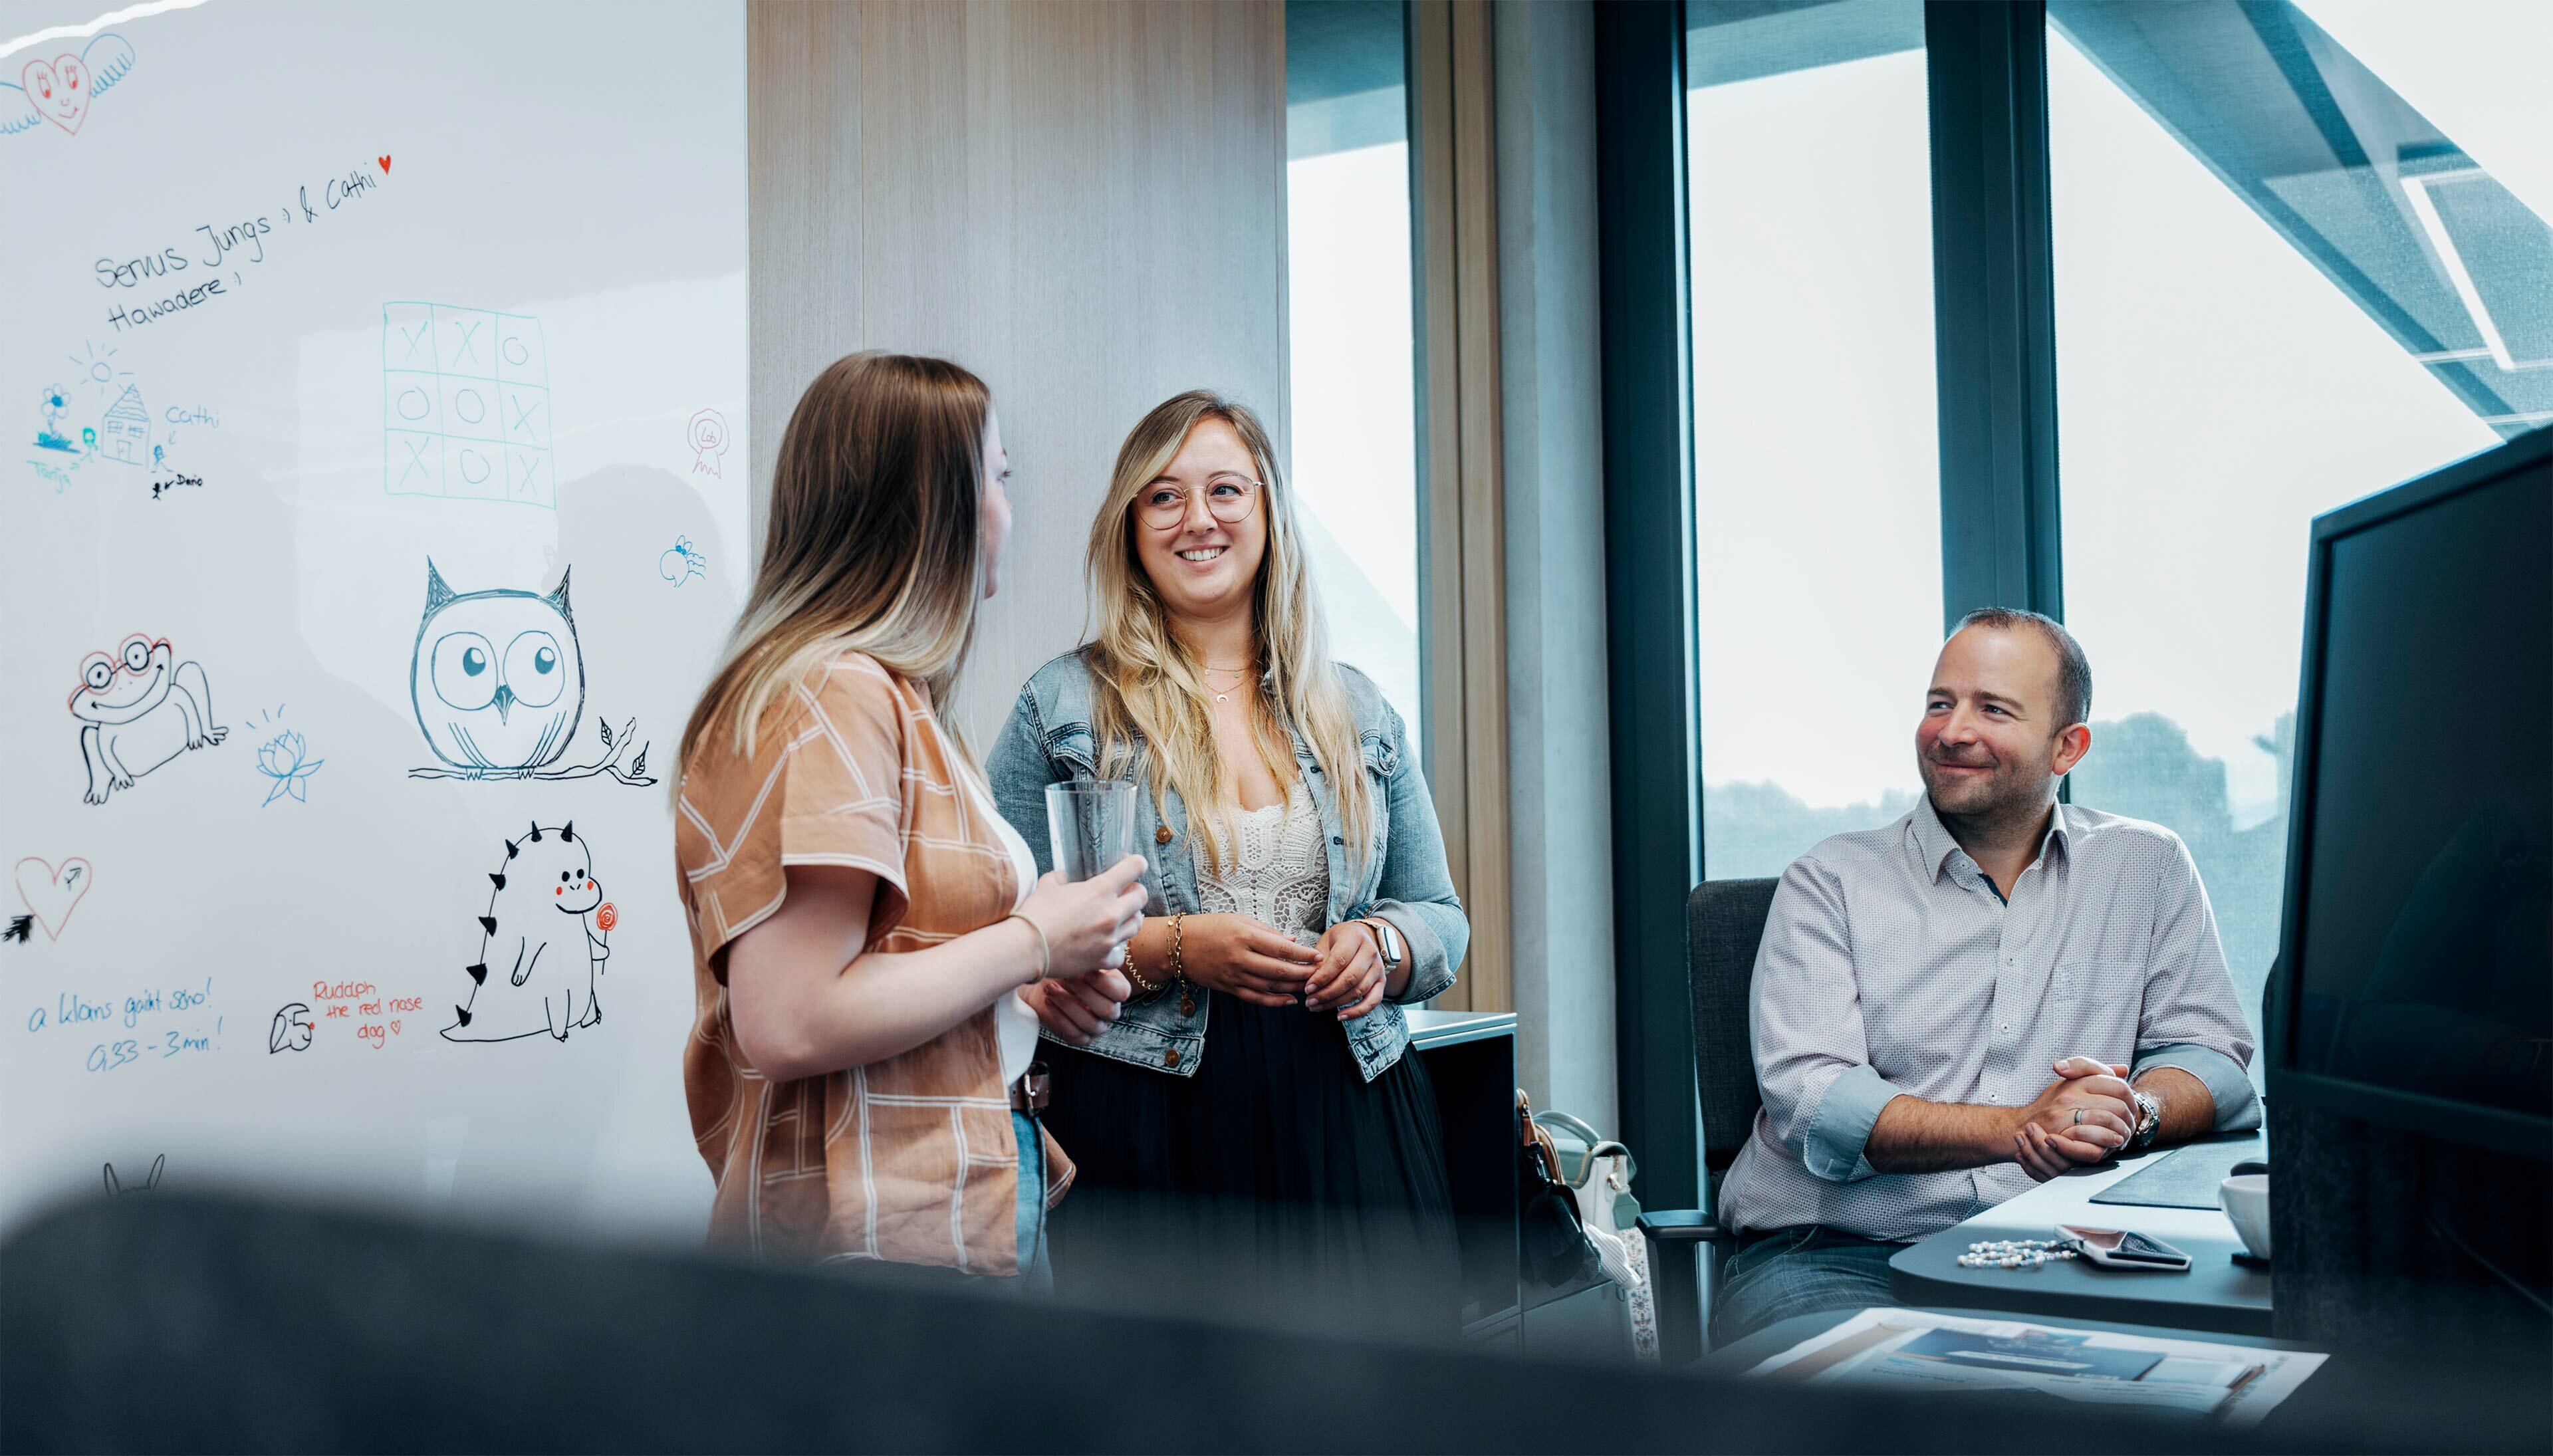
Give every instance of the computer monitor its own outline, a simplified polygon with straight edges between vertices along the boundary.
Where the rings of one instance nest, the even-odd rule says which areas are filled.
[[[2553,429],[2542,429],[2319,517],[2313,524],[2279,961],[2272,985],[2268,1092],[2280,1099],[2538,1158],[2553,1158]]]

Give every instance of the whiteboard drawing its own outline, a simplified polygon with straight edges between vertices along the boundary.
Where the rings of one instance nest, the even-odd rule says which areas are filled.
[[[152,464],[151,423],[148,408],[135,387],[129,386],[100,418],[97,451],[104,458],[132,465]]]
[[[94,870],[86,859],[75,856],[65,858],[58,867],[33,856],[21,859],[14,868],[15,885],[29,913],[12,919],[5,938],[21,942],[29,941],[32,925],[41,924],[50,940],[57,940],[77,902],[86,894]]]
[[[165,1153],[156,1157],[145,1181],[129,1189],[122,1186],[110,1162],[105,1164],[103,1178],[106,1193],[110,1196],[153,1191],[160,1185],[165,1172],[166,1157]]]
[[[133,46],[121,36],[111,32],[95,36],[80,54],[61,53],[50,59],[36,57],[24,63],[17,83],[0,82],[0,88],[20,93],[14,98],[0,96],[0,135],[14,135],[49,120],[68,134],[76,135],[94,98],[105,93],[131,69],[137,58]]]
[[[660,555],[659,566],[660,576],[678,588],[693,580],[707,575],[707,558],[686,535],[678,534],[674,545]]]
[[[56,384],[47,387],[41,395],[40,408],[44,422],[39,428],[34,444],[39,448],[73,454],[77,448],[71,439],[61,432],[64,418],[68,408],[67,394],[62,386]]]
[[[556,508],[546,347],[538,318],[425,302],[396,301],[383,305],[385,482],[388,493],[502,502]]]
[[[572,821],[549,831],[534,823],[525,839],[506,841],[506,859],[488,876],[493,886],[488,911],[480,920],[483,936],[479,961],[464,968],[473,983],[467,1001],[456,1005],[457,1020],[441,1034],[454,1042],[507,1042],[544,1033],[563,1042],[573,1029],[597,1025],[602,1018],[595,986],[609,953],[608,937],[615,918],[593,873],[588,843],[574,837]]]
[[[259,749],[259,770],[272,781],[273,786],[261,802],[261,808],[286,796],[297,802],[306,803],[306,781],[326,760],[309,757],[306,741],[299,732],[286,729],[265,742]]]
[[[703,408],[692,416],[687,427],[687,439],[695,453],[694,474],[706,473],[715,478],[722,478],[721,460],[728,448],[729,434],[727,423],[720,412],[713,408]]]
[[[185,751],[219,744],[229,729],[213,723],[208,681],[197,662],[175,663],[169,640],[137,634],[127,638],[115,657],[93,652],[82,663],[81,682],[68,699],[69,712],[83,724],[79,740],[89,777],[84,802],[103,805],[114,790],[132,788],[136,778],[149,774]]]
[[[570,606],[568,571],[548,596],[508,588],[454,594],[429,559],[426,604],[411,659],[411,692],[417,720],[437,757],[468,776],[526,777],[563,755],[582,717],[586,690],[583,661]]]
[[[308,1050],[315,1031],[309,1005],[294,1001],[278,1010],[271,1025],[269,1043],[270,1055],[287,1051],[299,1052]]]
[[[98,403],[102,405],[126,387],[118,382],[134,379],[133,371],[118,368],[114,361],[118,350],[111,345],[91,342],[86,345],[86,354],[66,356],[91,386]]]
[[[566,752],[582,719],[587,689],[584,663],[570,605],[568,569],[549,595],[503,588],[456,595],[429,559],[426,604],[411,657],[411,699],[418,725],[442,766],[411,769],[410,778],[575,779],[606,775],[631,786],[655,783],[644,774],[646,746],[635,741],[633,717],[615,736],[608,721],[596,721],[607,752],[595,763],[553,768]],[[618,760],[635,746],[635,758],[624,768]]]

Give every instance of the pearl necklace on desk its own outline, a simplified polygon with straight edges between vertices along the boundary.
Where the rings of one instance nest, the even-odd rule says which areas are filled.
[[[2078,1258],[2078,1245],[2071,1239],[2054,1240],[2004,1240],[1973,1243],[1956,1261],[1961,1268],[2035,1269],[2048,1262]]]

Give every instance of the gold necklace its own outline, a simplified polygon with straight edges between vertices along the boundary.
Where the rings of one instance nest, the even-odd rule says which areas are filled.
[[[1218,690],[1210,680],[1206,683],[1217,704],[1227,703],[1231,693],[1238,690],[1247,677],[1249,669],[1245,667],[1215,667],[1201,665],[1201,672],[1207,675],[1226,673],[1236,675],[1236,681],[1226,688]]]

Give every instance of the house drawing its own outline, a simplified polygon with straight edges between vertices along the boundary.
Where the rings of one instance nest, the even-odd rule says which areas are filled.
[[[104,457],[130,464],[143,465],[150,462],[151,423],[148,411],[136,388],[129,386],[101,418],[99,426],[99,451]]]

